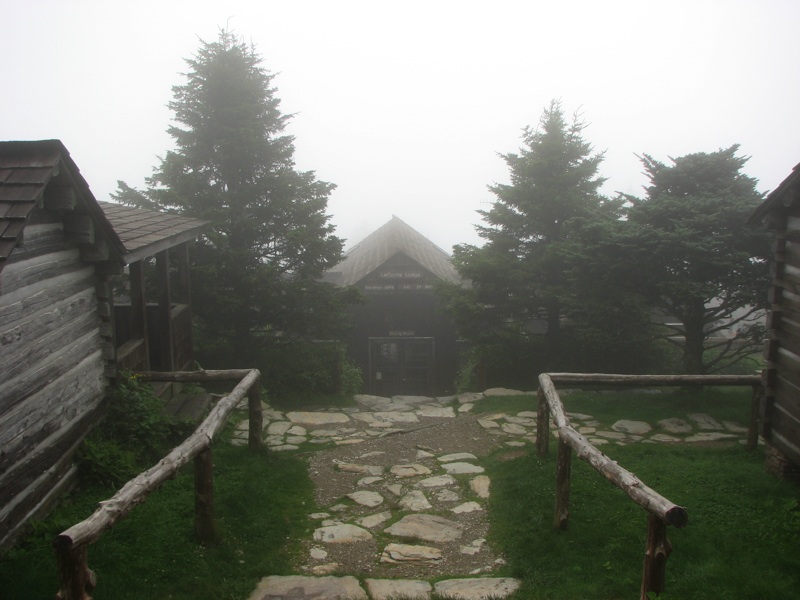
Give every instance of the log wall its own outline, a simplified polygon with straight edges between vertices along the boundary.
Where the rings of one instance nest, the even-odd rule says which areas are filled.
[[[106,302],[97,300],[107,286],[99,266],[88,262],[78,242],[65,232],[64,217],[60,212],[38,209],[26,225],[23,242],[13,251],[0,276],[0,449],[0,548],[7,547],[25,522],[47,508],[51,500],[68,482],[74,471],[71,460],[72,454],[97,417],[107,384],[105,375],[110,359],[111,323]]]
[[[765,353],[767,364],[764,375],[765,393],[762,420],[762,435],[770,445],[784,455],[795,465],[800,465],[800,217],[795,214],[789,214],[772,223],[777,230],[773,248],[772,287],[770,294],[771,308],[768,320],[768,341]],[[788,209],[793,213],[800,213],[796,204]]]

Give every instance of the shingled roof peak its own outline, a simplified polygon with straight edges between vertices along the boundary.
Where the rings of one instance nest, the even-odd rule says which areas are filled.
[[[396,215],[392,215],[390,220],[370,234],[347,251],[342,262],[328,272],[326,279],[343,286],[355,284],[395,255],[402,252],[441,280],[459,282],[460,278],[452,264],[448,253],[443,250]]]

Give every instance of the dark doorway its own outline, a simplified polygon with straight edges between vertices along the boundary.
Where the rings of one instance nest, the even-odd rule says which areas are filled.
[[[434,353],[434,338],[429,337],[387,338],[369,338],[369,394],[390,397],[396,395],[433,395]]]

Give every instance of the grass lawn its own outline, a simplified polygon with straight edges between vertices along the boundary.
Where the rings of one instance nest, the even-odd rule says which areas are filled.
[[[684,530],[668,529],[674,552],[667,562],[666,598],[763,599],[800,597],[800,506],[800,487],[776,480],[764,472],[762,452],[747,453],[739,443],[708,446],[639,444],[602,446],[601,450],[670,500],[688,508],[689,524]],[[491,514],[492,540],[509,557],[508,574],[524,579],[518,598],[545,599],[609,599],[638,597],[647,524],[647,513],[585,463],[573,457],[570,526],[566,532],[553,531],[555,475],[555,453],[552,445],[550,456],[539,460],[533,451],[511,460],[502,460],[508,452],[498,451],[487,463],[492,481]],[[685,393],[681,391],[661,394],[577,394],[564,397],[566,411],[589,413],[606,425],[623,418],[652,422],[665,417],[682,417],[691,412],[708,412],[719,420],[735,420],[744,424],[749,398],[749,389]],[[488,412],[530,410],[531,398],[500,398],[480,407]]]
[[[193,541],[194,482],[191,464],[184,468],[175,480],[170,481],[89,547],[89,565],[99,576],[94,600],[159,598],[186,599],[243,599],[251,593],[259,579],[266,574],[286,574],[298,550],[296,542],[310,535],[307,513],[313,512],[313,490],[303,461],[282,455],[250,452],[246,447],[235,447],[222,443],[214,447],[215,477],[215,513],[220,542],[204,549]],[[37,525],[37,533],[0,560],[0,598],[19,599],[53,598],[58,588],[54,555],[50,544],[56,534],[93,513],[97,501],[113,494],[105,490],[89,490],[67,501],[46,523]]]

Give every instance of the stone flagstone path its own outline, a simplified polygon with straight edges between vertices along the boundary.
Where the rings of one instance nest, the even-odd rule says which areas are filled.
[[[316,488],[316,499],[323,512],[308,514],[315,526],[312,538],[304,541],[308,560],[301,567],[302,575],[264,577],[249,600],[363,598],[382,600],[392,597],[429,598],[432,592],[446,597],[470,599],[507,597],[521,584],[514,579],[492,576],[505,562],[486,542],[488,532],[487,503],[492,485],[479,463],[480,457],[501,446],[524,451],[536,442],[536,398],[531,397],[531,410],[510,414],[501,413],[471,416],[472,407],[484,397],[525,393],[498,388],[481,393],[442,398],[403,396],[389,398],[361,395],[356,397],[357,406],[341,410],[279,412],[265,406],[264,434],[267,446],[274,451],[295,451],[303,444],[325,444],[325,448],[308,454],[309,471]],[[621,419],[606,429],[590,415],[566,413],[575,428],[597,446],[605,444],[703,442],[734,440],[743,442],[746,429],[737,423],[716,421],[707,414],[690,414],[653,423]],[[232,444],[247,443],[248,421],[238,423]],[[434,584],[427,581],[449,577]]]

